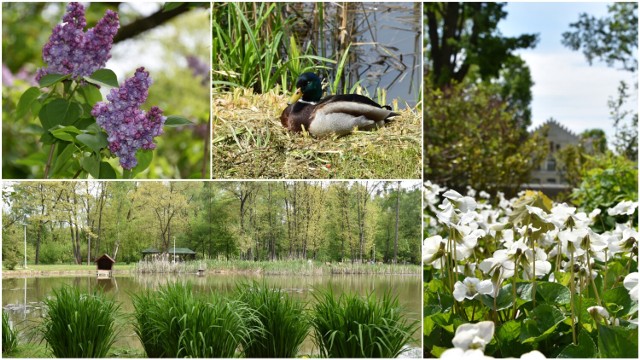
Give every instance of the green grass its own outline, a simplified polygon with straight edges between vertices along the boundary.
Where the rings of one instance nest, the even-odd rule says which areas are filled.
[[[37,265],[33,264],[28,264],[26,270],[29,271],[85,271],[96,270],[96,265],[94,264],[89,265],[83,264],[84,265],[70,264],[51,264],[45,265],[41,264]],[[134,268],[135,264],[114,264],[114,270],[130,270]],[[14,271],[24,271],[21,264]],[[11,273],[11,270],[5,270],[4,267],[2,272]]]
[[[241,302],[224,298],[215,294],[207,297],[195,297],[190,284],[177,283],[167,285],[156,292],[147,292],[140,295],[134,295],[135,321],[135,330],[142,343],[148,357],[186,357],[209,358],[218,357],[227,358],[234,357],[242,345],[247,345],[254,332],[246,326],[254,317],[248,307]]]
[[[341,137],[314,138],[308,135],[294,134],[282,127],[279,118],[287,102],[287,97],[277,88],[264,94],[258,95],[247,89],[236,89],[232,92],[214,96],[213,105],[213,156],[212,173],[214,178],[238,178],[333,179],[388,178],[416,179],[421,177],[422,116],[419,108],[398,110],[401,115],[384,127],[374,131],[364,131]],[[402,107],[397,101],[392,106],[396,110]]]
[[[10,353],[3,353],[3,358],[18,358],[22,359],[41,358],[50,358],[54,357],[51,352],[50,348],[48,348],[46,344],[42,343],[34,342],[30,342],[26,343],[22,343],[18,344],[16,348]]]
[[[115,325],[115,317],[120,308],[113,300],[109,299],[98,293],[90,294],[82,293],[77,288],[63,287],[53,291],[53,297],[43,300],[47,310],[40,331],[55,357],[74,358],[93,358],[106,357],[117,336]]]
[[[2,310],[2,353],[7,354],[12,353],[17,348],[18,344],[18,335],[16,330],[10,326],[9,322],[9,318],[7,314]]]
[[[310,324],[305,312],[305,304],[280,289],[271,289],[265,284],[254,283],[246,283],[239,286],[237,292],[239,300],[248,304],[255,313],[256,317],[249,323],[250,327],[257,329],[252,340],[244,349],[246,357],[251,358],[295,358],[298,354],[299,350],[309,331]]]
[[[407,349],[406,345],[412,341],[412,335],[419,329],[419,321],[409,322],[399,306],[397,297],[393,297],[388,293],[378,300],[372,293],[365,297],[342,294],[337,300],[331,288],[313,294],[317,302],[313,308],[312,322],[314,327],[315,340],[323,357],[342,358],[396,358]]]

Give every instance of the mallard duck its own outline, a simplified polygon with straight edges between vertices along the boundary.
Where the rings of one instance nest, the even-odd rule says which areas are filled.
[[[293,132],[300,132],[303,128],[314,136],[323,136],[329,134],[345,135],[356,129],[363,130],[371,130],[382,126],[393,117],[400,114],[391,111],[390,106],[382,106],[365,96],[355,94],[335,95],[322,98],[322,90],[320,78],[313,73],[308,72],[300,75],[296,83],[296,90],[290,99],[289,104],[284,110],[280,118],[283,126]]]

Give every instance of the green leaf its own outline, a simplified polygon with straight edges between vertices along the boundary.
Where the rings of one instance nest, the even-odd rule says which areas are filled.
[[[100,178],[100,159],[99,159],[94,155],[92,155],[87,157],[83,157],[80,161],[80,163],[83,169],[92,176],[92,177],[97,179]]]
[[[82,107],[76,102],[72,102],[62,99],[56,99],[43,106],[39,114],[39,117],[44,129],[48,130],[58,125],[66,126],[70,125],[78,119],[82,113]]]
[[[183,4],[185,4],[182,2],[168,2],[170,3],[165,3],[163,7],[163,12],[168,12],[173,10],[179,7]]]
[[[537,343],[547,338],[552,335],[558,324],[564,321],[565,317],[559,309],[547,304],[538,305],[533,311],[530,312],[530,318],[523,321],[524,326],[520,338],[523,343]]]
[[[38,97],[41,93],[38,87],[31,87],[25,91],[20,98],[17,106],[16,115],[18,119],[19,119],[25,116],[27,112],[31,109],[31,105],[36,101]]]
[[[605,358],[638,358],[638,332],[637,328],[633,329],[627,329],[619,327],[612,327],[601,325],[598,328],[598,346],[600,353],[600,357]]]
[[[132,176],[134,176],[147,169],[151,163],[151,162],[153,158],[153,151],[149,150],[141,150],[136,153],[136,158],[138,161],[137,165],[132,169]]]
[[[108,141],[106,136],[103,132],[99,132],[95,134],[88,134],[88,133],[77,135],[76,139],[90,148],[97,154],[100,153],[101,149],[108,147]]]
[[[116,74],[112,70],[108,69],[100,69],[95,72],[91,75],[85,78],[88,82],[100,85],[105,85],[111,87],[117,87],[119,86]]]
[[[428,316],[436,314],[442,312],[442,308],[439,306],[434,306],[428,305],[430,306],[424,306],[423,314],[424,316]]]
[[[607,308],[611,314],[617,317],[624,316],[637,311],[637,302],[633,301],[630,297],[627,289],[623,287],[617,287],[607,291],[603,294],[602,299]],[[621,309],[616,309],[616,305],[620,306]]]
[[[189,125],[193,125],[193,123],[187,119],[183,117],[174,115],[170,115],[172,116],[168,116],[165,122],[164,126],[169,127],[173,127]]]
[[[518,357],[527,352],[531,351],[531,347],[520,343],[519,337],[520,338],[522,324],[520,321],[510,320],[498,327],[495,336],[500,352],[500,357]]]
[[[73,142],[74,140],[75,134],[79,134],[80,132],[78,129],[73,126],[67,126],[65,127],[61,127],[53,129],[50,130],[50,133],[56,138],[60,139],[64,141]]]
[[[54,165],[51,173],[51,177],[55,177],[61,175],[62,175],[63,171],[67,169],[72,163],[73,153],[74,155],[75,147],[70,143],[65,143],[60,143],[60,147],[58,153],[58,154],[54,162]]]
[[[577,345],[570,344],[563,349],[557,357],[560,358],[595,358],[597,354],[596,351],[597,351],[596,346],[594,342],[591,338],[586,331],[581,331],[578,337],[578,341]]]
[[[496,299],[496,306],[498,311],[506,309],[513,305],[513,301],[512,284],[508,284],[501,288]],[[483,304],[493,310],[494,302],[494,298],[488,295],[481,295],[480,299]]]
[[[80,92],[89,106],[92,107],[98,102],[102,101],[102,95],[98,89],[98,88],[93,85],[86,85],[80,87]]]
[[[48,87],[52,85],[56,84],[70,77],[70,75],[52,74],[47,74],[42,77],[39,82],[40,87]]]
[[[116,179],[117,177],[117,173],[109,163],[104,161],[100,163],[100,178],[103,179]]]
[[[561,305],[570,303],[570,290],[566,287],[562,285],[557,283],[547,282],[538,282],[536,290],[538,295],[539,294],[546,303],[553,304],[559,304]]]

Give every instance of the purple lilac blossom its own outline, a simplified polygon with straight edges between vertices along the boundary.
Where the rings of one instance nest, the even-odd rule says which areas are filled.
[[[210,73],[210,69],[208,65],[198,57],[191,55],[186,56],[188,67],[191,68],[194,77],[202,77],[202,85],[206,85],[209,81]]]
[[[43,59],[49,66],[38,70],[36,77],[37,82],[46,74],[56,74],[71,75],[76,79],[83,76],[87,76],[104,67],[107,61],[111,58],[110,51],[114,37],[118,30],[119,26],[118,14],[108,9],[104,16],[96,25],[85,33],[83,29],[86,25],[85,10],[81,4],[73,2],[68,4],[67,11],[63,17],[63,23],[55,26],[49,40],[43,48]]]
[[[111,90],[107,97],[108,102],[99,102],[94,105],[91,114],[96,118],[96,122],[107,132],[110,151],[120,158],[120,165],[125,169],[129,170],[137,165],[136,153],[139,148],[147,150],[156,148],[153,138],[163,133],[163,127],[166,117],[162,116],[162,110],[154,106],[147,113],[139,108],[146,100],[148,95],[148,89],[152,81],[144,67],[139,67],[134,76],[126,80],[122,86]]]

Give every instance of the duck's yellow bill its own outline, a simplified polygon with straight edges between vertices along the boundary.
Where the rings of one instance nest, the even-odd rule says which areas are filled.
[[[302,96],[302,90],[301,88],[297,88],[295,92],[290,98],[288,103],[291,104],[292,104],[298,101]]]

